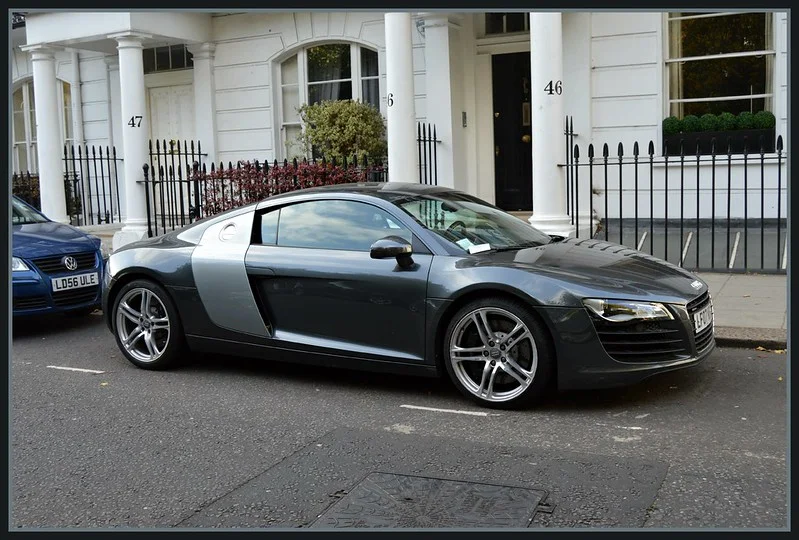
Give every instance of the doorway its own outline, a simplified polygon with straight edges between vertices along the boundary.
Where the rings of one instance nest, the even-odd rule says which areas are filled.
[[[531,60],[529,51],[528,52],[492,55],[493,111],[495,183],[495,200],[498,207],[507,211],[533,211],[532,192],[531,97],[530,87],[531,73]]]
[[[195,135],[194,114],[194,101],[193,84],[172,86],[154,87],[149,89],[150,129],[150,137],[154,145],[156,140],[169,142],[170,140],[181,141],[181,147],[184,141],[192,141]]]

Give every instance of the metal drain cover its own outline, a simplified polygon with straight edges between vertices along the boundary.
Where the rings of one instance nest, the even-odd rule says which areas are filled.
[[[544,491],[497,485],[384,473],[372,473],[332,506],[313,523],[312,528],[443,528],[483,527],[502,528],[527,528],[539,504],[547,495]]]

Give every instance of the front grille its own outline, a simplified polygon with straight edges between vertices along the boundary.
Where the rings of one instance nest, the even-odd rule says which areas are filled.
[[[78,266],[73,272],[95,268],[96,264],[96,256],[95,252],[82,252],[84,253],[65,254],[40,258],[31,260],[44,274],[54,274],[72,272],[65,267],[62,260],[66,254],[76,259]]]
[[[72,305],[77,305],[91,302],[96,299],[98,292],[98,286],[92,286],[78,289],[74,289],[55,293],[53,293],[53,302],[55,306],[62,307],[66,307]]]
[[[22,310],[26,310],[39,309],[48,307],[47,299],[43,296],[32,296],[30,297],[14,298],[13,303],[13,310],[17,311]]]
[[[709,326],[698,333],[694,337],[697,354],[700,354],[713,344],[713,335],[714,325],[712,322]],[[686,307],[688,312],[692,329],[693,327],[693,318],[694,314],[708,306],[711,302],[710,295],[706,292],[688,303]]]
[[[635,321],[623,323],[611,323],[592,317],[600,341],[608,354],[615,360],[625,362],[657,362],[675,360],[688,357],[690,353],[678,320],[658,321]]]

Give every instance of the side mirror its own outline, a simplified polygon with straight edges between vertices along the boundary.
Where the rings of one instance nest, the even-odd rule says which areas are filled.
[[[412,254],[412,246],[406,239],[396,236],[388,236],[375,242],[370,249],[370,258],[377,259],[396,258],[399,265],[403,268],[407,268],[413,265]]]

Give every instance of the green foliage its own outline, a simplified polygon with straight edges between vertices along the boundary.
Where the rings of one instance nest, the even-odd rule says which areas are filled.
[[[737,117],[733,114],[728,112],[724,112],[719,115],[718,119],[718,131],[732,131],[737,129]]]
[[[687,133],[693,133],[701,131],[701,124],[700,120],[697,116],[693,115],[688,115],[683,118],[682,124],[683,126],[682,132]]]
[[[708,113],[701,116],[700,121],[701,131],[706,132],[717,131],[719,127],[719,117],[711,113]]]
[[[361,159],[366,156],[372,158],[385,156],[387,150],[385,121],[377,108],[371,105],[349,100],[327,101],[300,107],[299,112],[305,129],[296,141],[307,150],[313,149],[317,154],[329,160],[335,159],[341,162],[344,158],[351,159],[354,155]]]
[[[754,121],[756,129],[771,129],[775,127],[776,123],[776,119],[773,113],[766,111],[760,111],[754,115]]]
[[[744,130],[755,129],[755,121],[754,116],[751,112],[743,111],[738,116],[738,128]]]
[[[666,136],[678,134],[682,129],[682,121],[675,116],[671,116],[663,120],[663,132]]]

